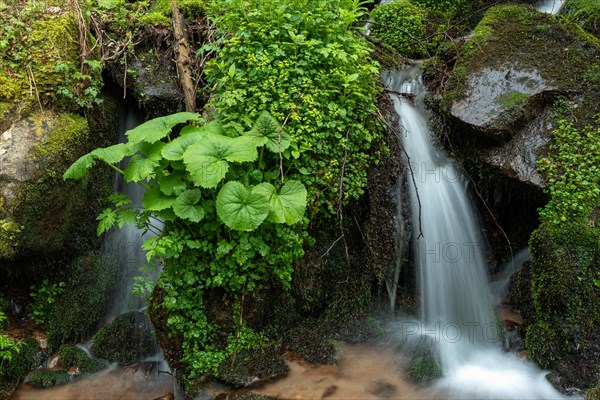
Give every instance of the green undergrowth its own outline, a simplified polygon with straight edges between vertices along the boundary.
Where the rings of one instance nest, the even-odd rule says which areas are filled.
[[[555,369],[573,383],[585,388],[595,377],[589,366],[598,363],[581,352],[594,351],[592,347],[596,341],[593,337],[600,321],[600,226],[598,222],[600,211],[600,120],[593,126],[579,126],[574,122],[560,120],[553,132],[548,155],[538,161],[538,168],[548,182],[549,203],[540,211],[541,224],[531,237],[529,245],[532,255],[532,294],[536,323],[528,328],[526,341],[530,356],[543,367]]]
[[[378,69],[370,58],[370,48],[353,25],[365,12],[347,0],[329,2],[254,0],[249,2],[221,1],[211,10],[214,23],[228,34],[224,36],[216,58],[210,61],[207,70],[207,80],[215,95],[208,106],[214,109],[227,128],[239,132],[250,127],[254,119],[261,111],[266,110],[285,125],[293,143],[283,154],[288,166],[283,172],[290,178],[301,180],[309,190],[309,215],[318,214],[322,217],[334,214],[340,205],[361,196],[364,192],[367,168],[381,156],[381,130],[375,122],[375,95],[377,91]],[[264,159],[270,165],[278,164],[278,156]]]
[[[600,3],[596,1],[584,0],[566,0],[561,10],[561,14],[566,16],[565,17],[569,20],[577,24],[600,39]]]

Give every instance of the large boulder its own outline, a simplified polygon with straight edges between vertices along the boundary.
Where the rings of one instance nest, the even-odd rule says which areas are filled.
[[[477,144],[476,157],[487,167],[513,179],[539,189],[545,186],[543,179],[536,171],[536,161],[549,140],[549,134],[553,127],[553,120],[557,113],[556,100],[560,98],[573,99],[577,115],[588,119],[593,115],[590,105],[597,94],[591,89],[600,85],[600,75],[595,73],[600,59],[600,42],[575,25],[554,16],[542,13],[529,6],[496,6],[488,11],[460,52],[460,56],[443,99],[443,105],[453,124],[460,129],[463,135]]]

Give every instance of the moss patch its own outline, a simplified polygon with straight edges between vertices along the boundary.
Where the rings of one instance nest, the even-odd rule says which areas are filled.
[[[470,40],[462,47],[455,71],[450,80],[448,89],[444,96],[444,103],[449,105],[453,100],[465,97],[467,76],[483,68],[493,68],[502,69],[513,66],[523,69],[536,69],[542,78],[552,86],[564,91],[577,91],[583,86],[592,84],[592,82],[581,82],[591,66],[597,63],[600,55],[600,41],[582,30],[578,26],[551,15],[541,13],[529,6],[504,5],[491,7],[474,31]]]
[[[587,0],[566,0],[561,10],[561,14],[565,15],[568,20],[576,23],[588,32],[600,38],[600,2]]]
[[[37,362],[37,355],[39,351],[38,342],[34,339],[30,338],[23,341],[21,344],[20,352],[12,361],[4,363],[0,365],[0,398],[7,398],[10,394],[17,386],[22,376],[28,371],[35,367]]]

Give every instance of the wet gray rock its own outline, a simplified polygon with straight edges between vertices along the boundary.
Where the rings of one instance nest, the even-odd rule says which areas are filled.
[[[485,67],[468,76],[464,94],[452,103],[450,109],[450,115],[496,141],[502,141],[513,136],[519,128],[519,123],[531,116],[532,107],[535,108],[536,100],[556,89],[545,80],[535,68],[512,65],[504,68],[492,67]]]

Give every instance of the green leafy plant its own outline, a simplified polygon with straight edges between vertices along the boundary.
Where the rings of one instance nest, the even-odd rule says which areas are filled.
[[[19,353],[20,349],[20,342],[12,340],[10,337],[0,332],[0,371],[5,362],[11,362],[15,356]],[[0,327],[3,326],[7,318],[3,311],[0,310]]]
[[[380,128],[374,119],[379,67],[370,57],[370,47],[354,26],[366,12],[355,1],[252,0],[247,2],[223,1],[214,2],[208,11],[212,21],[221,29],[222,39],[199,51],[217,50],[217,56],[208,63],[206,79],[214,94],[209,105],[215,108],[224,128],[228,131],[263,136],[259,143],[272,152],[281,146],[281,155],[258,157],[262,172],[279,172],[307,186],[309,215],[319,214],[321,218],[337,214],[337,210],[351,199],[358,199],[364,192],[368,167],[377,161],[382,151]],[[268,120],[261,120],[261,113],[265,110],[285,125],[288,136],[267,136],[258,132],[264,128],[268,129]],[[287,167],[283,170],[279,168],[282,160]]]
[[[46,319],[50,309],[56,301],[58,296],[64,292],[65,282],[51,283],[47,280],[43,280],[42,284],[38,287],[37,285],[32,286],[30,295],[33,301],[31,305],[31,310],[30,317],[36,324],[41,325],[45,324],[47,321]]]
[[[281,181],[278,170],[264,170],[263,159],[266,153],[279,154],[292,144],[286,129],[267,113],[261,113],[252,128],[241,134],[226,131],[218,121],[206,122],[197,114],[183,112],[151,120],[127,132],[128,142],[94,150],[78,159],[64,174],[65,179],[83,178],[98,159],[123,175],[127,182],[136,182],[146,188],[141,208],[137,208],[122,194],[110,196],[113,207],[103,210],[99,216],[98,235],[103,234],[111,228],[131,223],[156,233],[143,244],[148,260],[163,260],[164,268],[158,283],[167,292],[162,305],[170,311],[168,323],[175,333],[183,334],[185,359],[191,367],[191,377],[213,371],[222,351],[215,341],[218,327],[210,325],[205,316],[201,300],[205,289],[222,288],[235,297],[260,289],[266,284],[275,284],[286,288],[290,285],[293,261],[301,257],[304,235],[297,229],[304,220],[307,192],[303,184],[294,180]],[[116,165],[126,157],[130,157],[123,171]],[[149,289],[138,280],[138,290]]]

